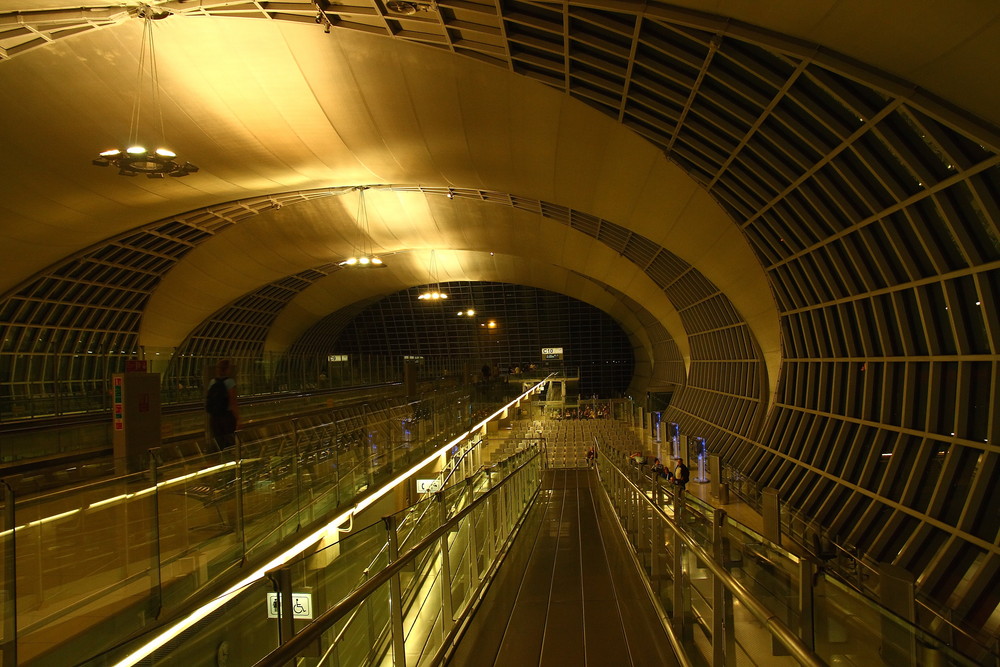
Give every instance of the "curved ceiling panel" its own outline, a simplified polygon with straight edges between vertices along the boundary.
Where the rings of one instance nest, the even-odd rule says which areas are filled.
[[[162,5],[187,15],[158,22],[167,125],[180,153],[203,168],[194,178],[159,181],[123,179],[87,164],[96,151],[115,139],[126,123],[139,27],[122,8],[0,15],[0,58],[22,53],[0,67],[5,123],[0,124],[0,211],[6,243],[0,249],[0,306],[14,390],[30,394],[49,369],[29,356],[82,350],[99,338],[105,350],[130,355],[149,296],[168,272],[144,331],[167,342],[187,334],[165,318],[185,290],[219,291],[212,304],[179,311],[190,327],[219,318],[273,285],[296,283],[282,298],[283,341],[346,299],[326,289],[337,282],[325,253],[349,234],[321,226],[333,200],[266,212],[273,193],[375,182],[438,195],[372,227],[380,242],[395,249],[458,248],[480,253],[454,271],[475,272],[488,249],[504,247],[521,278],[570,284],[569,267],[637,300],[652,294],[676,311],[691,359],[684,390],[669,407],[686,432],[706,436],[725,458],[815,522],[807,530],[849,543],[867,565],[889,562],[914,572],[924,597],[951,607],[947,617],[996,631],[1000,594],[992,583],[1000,558],[996,523],[997,418],[1000,268],[1000,92],[991,82],[1000,57],[996,3],[738,2],[623,3],[444,0],[410,18],[389,12],[376,0],[330,5],[317,17],[313,3],[214,4],[207,2]],[[630,309],[655,348],[666,314]],[[445,203],[447,188],[510,211]],[[407,268],[396,283],[418,280],[420,261]],[[192,223],[169,219],[207,206]]]
[[[156,217],[184,211],[215,201],[346,182],[394,182],[483,187],[551,201],[612,220],[705,265],[706,276],[723,289],[732,288],[734,305],[750,319],[765,350],[777,357],[777,317],[761,266],[724,213],[709,196],[654,148],[611,119],[547,87],[499,69],[392,40],[343,31],[333,39],[312,27],[252,21],[174,18],[157,25],[166,122],[180,154],[202,167],[196,178],[155,180],[121,178],[106,170],[80,165],[125,127],[127,103],[118,80],[134,66],[122,53],[134,53],[137,24],[118,26],[30,53],[0,67],[0,88],[25,91],[11,122],[0,129],[0,139],[11,141],[17,160],[0,160],[5,205],[14,231],[0,253],[8,289],[17,277],[34,273],[65,255]],[[12,128],[38,114],[86,119],[87,134],[54,121],[51,137],[62,154],[80,157],[52,162]],[[265,279],[305,268],[288,266],[277,256],[240,261],[220,248],[217,252],[234,269],[215,278],[233,296],[254,280],[241,275],[259,269]],[[385,246],[401,247],[424,232],[410,230],[393,218]],[[282,246],[282,226],[276,225],[276,239],[245,239],[257,249]],[[191,289],[203,284],[205,275],[173,278]],[[57,83],[64,88],[55,106],[50,101]],[[519,252],[533,254],[540,246],[524,245]],[[50,63],[59,61],[58,76]]]
[[[589,281],[571,273],[588,264],[584,259],[560,264],[510,254],[511,247],[499,247],[494,256],[483,252],[435,251],[440,281],[462,280],[518,283],[561,293],[592,304],[615,316],[609,295],[597,287],[593,280],[606,281],[609,286],[628,289],[631,294],[647,294],[641,301],[646,309],[671,332],[684,330],[680,321],[666,297],[652,282],[623,260],[615,261],[615,254],[608,249],[593,251],[592,256],[607,260],[608,271],[588,272]],[[310,327],[328,314],[369,298],[387,295],[415,285],[428,283],[429,251],[411,251],[391,256],[389,269],[366,271],[339,271],[307,288],[277,318],[267,339],[266,350],[281,350],[291,345]],[[686,359],[687,349],[682,332],[673,336]]]
[[[963,0],[947,3],[871,3],[864,0],[829,0],[820,4],[778,0],[762,5],[736,1],[675,0],[669,3],[644,3],[636,7],[612,0],[592,0],[586,3],[567,3],[564,9],[546,2],[546,20],[564,13],[577,19],[577,25],[592,21],[609,25],[608,12],[619,17],[618,31],[628,35],[635,16],[734,36],[794,54],[809,54],[843,71],[868,64],[868,77],[877,77],[876,70],[887,72],[1000,126],[1000,92],[990,83],[1000,61],[995,45],[1000,39],[1000,9],[993,3]],[[328,30],[366,32],[446,48],[460,54],[509,68],[513,47],[504,38],[504,20],[537,26],[539,19],[537,5],[521,2],[494,3],[481,0],[443,1],[416,15],[393,13],[377,0],[356,0],[349,4],[323,3],[327,10],[317,15],[317,4],[306,0],[234,5],[226,0],[205,0],[192,7],[180,2],[161,3],[157,10],[177,14],[232,16],[311,24],[326,22]],[[119,24],[135,16],[140,6],[125,4],[109,6],[100,0],[77,1],[72,8],[54,7],[49,0],[5,0],[0,6],[0,58],[6,59],[81,33]]]

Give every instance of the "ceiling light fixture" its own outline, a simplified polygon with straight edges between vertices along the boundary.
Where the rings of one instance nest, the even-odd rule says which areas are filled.
[[[418,295],[418,300],[433,301],[439,301],[448,299],[448,295],[442,291],[439,281],[436,263],[435,251],[431,249],[428,268],[429,278],[428,284],[432,285],[431,289]]]
[[[438,10],[436,1],[426,2],[416,2],[412,0],[388,0],[385,4],[386,9],[394,13],[411,16],[420,11],[426,12]]]
[[[347,268],[383,268],[387,266],[380,257],[375,254],[373,250],[364,195],[369,186],[358,186],[359,196],[357,219],[359,242],[353,247],[351,256],[339,263],[340,266]]]
[[[148,5],[141,5],[137,15],[144,22],[139,55],[139,62],[130,121],[128,141],[124,148],[118,147],[102,151],[92,164],[99,167],[117,166],[119,175],[134,177],[144,173],[148,178],[181,177],[197,172],[199,168],[189,162],[181,162],[174,151],[166,147],[164,127],[159,98],[159,86],[152,28],[153,21],[169,17],[169,12],[156,10]],[[149,127],[141,127],[143,90],[148,87],[153,117],[148,122]],[[140,140],[140,132],[146,133],[147,140],[156,131],[155,124],[159,123],[160,145],[156,148],[147,148]]]

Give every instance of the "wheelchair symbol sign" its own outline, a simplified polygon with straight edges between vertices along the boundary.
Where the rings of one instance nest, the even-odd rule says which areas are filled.
[[[312,607],[311,593],[292,593],[292,610],[294,619],[313,619]],[[267,595],[268,618],[279,618],[280,606],[279,594],[274,592],[269,592]]]

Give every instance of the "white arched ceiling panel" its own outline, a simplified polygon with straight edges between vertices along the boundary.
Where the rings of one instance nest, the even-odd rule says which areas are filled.
[[[262,214],[231,228],[190,252],[164,279],[146,307],[140,337],[144,345],[159,348],[177,346],[193,328],[229,302],[266,282],[347,256],[350,249],[343,227],[352,225],[354,213],[344,210],[356,206],[356,194],[315,201],[316,206],[291,206]],[[389,280],[393,289],[359,296],[346,287],[334,310],[374,295],[380,295],[429,281],[429,250],[436,250],[442,281],[448,268],[460,271],[446,279],[485,279],[465,273],[468,269],[448,259],[445,246],[424,247],[424,253],[391,254],[421,247],[403,233],[402,246],[390,247],[376,229],[391,219],[400,220],[404,210],[412,216],[430,216],[442,231],[436,240],[443,243],[451,237],[451,225],[461,231],[471,217],[499,232],[490,245],[499,253],[530,258],[529,266],[557,265],[565,262],[565,266],[613,286],[625,277],[642,276],[636,288],[644,290],[633,296],[638,302],[661,303],[660,309],[652,309],[665,327],[679,336],[683,331],[680,320],[664,295],[637,267],[608,248],[558,222],[522,211],[485,202],[434,197],[434,204],[427,207],[423,193],[368,190],[365,195],[369,219],[378,221],[372,230],[377,246],[385,250],[389,268],[362,273],[380,281]],[[398,224],[405,229],[420,229],[420,220]],[[584,252],[563,256],[564,247],[580,247]],[[338,271],[327,280],[337,281],[353,271]],[[197,300],[191,300],[192,289],[202,296]],[[482,251],[488,265],[490,251]]]
[[[138,22],[89,33],[0,64],[0,90],[16,98],[17,116],[49,118],[54,88],[69,85],[73,94],[58,91],[58,117],[84,118],[92,125],[83,133],[76,124],[55,123],[30,151],[15,123],[0,126],[0,143],[17,139],[19,149],[0,156],[1,195],[15,232],[0,251],[4,290],[73,251],[170,214],[250,195],[363,182],[475,187],[543,200],[608,219],[658,241],[684,259],[707,257],[710,251],[728,258],[727,265],[709,264],[704,274],[718,285],[737,277],[742,290],[733,304],[740,312],[757,313],[768,303],[770,322],[751,322],[758,337],[776,332],[777,315],[762,268],[722,210],[656,148],[585,104],[525,77],[451,54],[393,40],[344,31],[326,35],[312,26],[236,19],[174,17],[157,24],[157,46],[165,94],[164,119],[180,155],[200,165],[202,171],[185,179],[129,179],[90,165],[89,158],[122,130],[123,91],[133,79]],[[323,250],[337,245],[307,224],[296,237],[283,227],[301,224],[294,218],[281,224],[253,224],[253,237],[244,239],[233,228],[192,253],[210,253],[216,259],[186,273],[186,259],[164,282],[143,322],[143,336],[163,342],[184,336],[184,326],[250,288],[316,263]],[[457,223],[406,211],[385,222],[375,215],[372,230],[387,250],[430,246],[488,249],[487,245],[530,256],[560,252],[565,265],[590,274],[594,240],[583,236],[562,247],[572,235],[558,225],[541,237],[534,222],[509,228],[507,241],[493,229],[486,238]],[[638,270],[624,265],[616,273],[617,284]],[[355,214],[341,212],[340,223],[351,225]],[[761,341],[765,350],[778,349],[774,339]],[[192,305],[191,290],[198,290],[200,306]]]
[[[561,293],[586,302],[608,314],[620,324],[636,348],[637,361],[644,364],[658,361],[685,361],[677,358],[666,359],[650,338],[642,319],[655,318],[648,310],[636,312],[614,294],[588,278],[559,267],[555,267],[522,257],[461,251],[442,252],[442,267],[457,269],[457,274],[442,270],[441,281],[464,280],[517,283]],[[390,294],[410,286],[388,270],[344,271],[318,282],[295,299],[275,322],[265,348],[273,352],[282,352],[310,327],[328,314],[348,304],[351,299],[363,300]],[[393,257],[401,263],[406,262],[406,273],[418,272],[429,256],[429,252],[407,252]],[[430,304],[432,308],[451,308],[449,304]],[[658,360],[653,357],[654,352],[662,355]]]
[[[316,321],[330,313],[365,299],[384,296],[415,284],[397,278],[392,266],[387,269],[368,271],[339,271],[303,291],[276,320],[266,344],[268,350],[281,350],[291,344]],[[582,261],[577,265],[558,266],[539,257],[535,258],[513,256],[503,259],[506,254],[501,248],[493,257],[486,253],[460,253],[462,260],[457,262],[450,259],[450,252],[438,250],[439,262],[443,267],[457,267],[461,274],[440,274],[441,280],[487,280],[525,284],[561,292],[575,298],[581,297],[567,291],[572,283],[567,282],[566,271],[576,271],[582,274]],[[675,339],[686,362],[689,356],[688,347],[679,318],[663,293],[642,274],[629,269],[625,260],[620,260],[618,266],[605,275],[583,274],[617,289],[627,280],[643,295],[636,299]],[[401,253],[393,256],[393,262],[418,267],[406,270],[405,275],[419,274],[421,265],[428,255],[424,253]],[[368,284],[352,277],[358,275],[378,274],[379,280]],[[391,279],[381,279],[382,275],[393,276],[395,283],[392,289],[385,288]],[[353,274],[348,284],[341,284],[347,273]],[[607,254],[615,256],[615,252],[605,248]]]

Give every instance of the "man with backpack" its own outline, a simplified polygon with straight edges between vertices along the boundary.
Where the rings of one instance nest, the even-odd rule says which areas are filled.
[[[220,449],[226,449],[235,445],[235,432],[241,427],[235,380],[231,376],[234,370],[231,361],[226,358],[216,363],[215,376],[209,384],[206,396],[205,409],[209,416],[209,423],[210,431]]]
[[[676,464],[673,474],[675,484],[680,487],[681,490],[684,490],[689,480],[689,468],[684,462],[682,458],[675,458]]]

